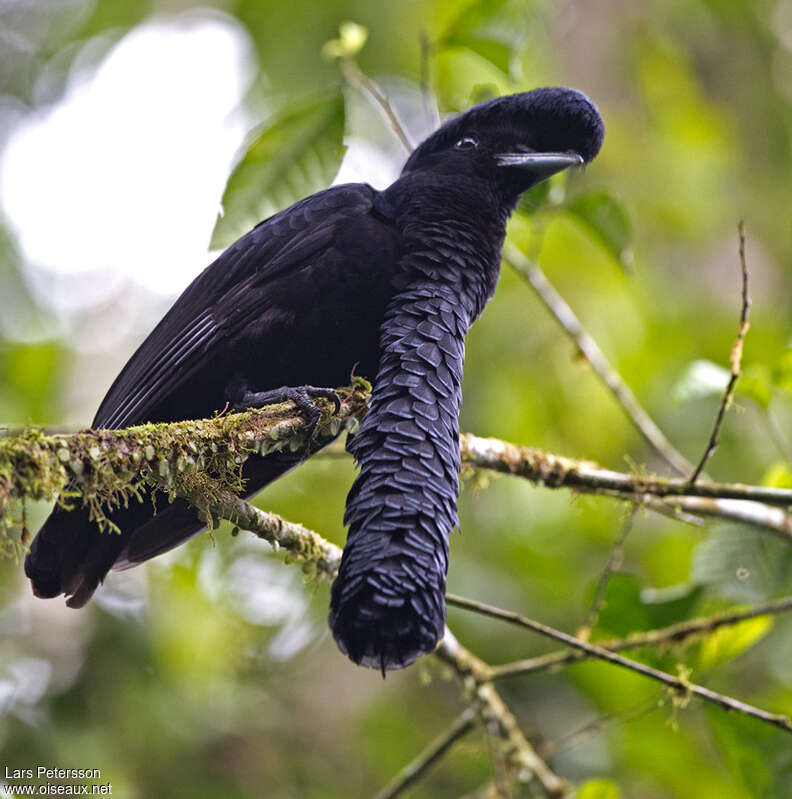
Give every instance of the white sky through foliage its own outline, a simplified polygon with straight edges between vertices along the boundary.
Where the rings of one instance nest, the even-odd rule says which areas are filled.
[[[255,61],[245,29],[229,17],[207,12],[148,22],[125,35],[110,51],[94,73],[71,75],[65,95],[57,104],[32,111],[12,134],[0,164],[0,192],[5,212],[27,259],[38,267],[64,276],[103,270],[132,277],[148,289],[164,293],[178,293],[209,260],[207,248],[222,193],[236,151],[250,125],[239,106],[252,78]]]

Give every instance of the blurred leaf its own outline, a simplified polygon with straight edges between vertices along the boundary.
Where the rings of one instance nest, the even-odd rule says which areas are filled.
[[[533,214],[547,206],[549,200],[551,187],[551,182],[546,180],[540,183],[521,195],[518,206],[518,210],[529,215]]]
[[[496,84],[489,82],[474,85],[470,92],[470,102],[473,105],[488,101],[501,95],[501,91]]]
[[[567,205],[567,210],[591,231],[614,259],[624,267],[631,268],[633,263],[633,253],[632,249],[633,235],[631,222],[623,204],[605,192],[597,191],[578,196]]]
[[[695,399],[699,399],[723,393],[730,379],[730,372],[723,367],[708,360],[696,360],[691,363],[673,388],[673,396],[677,402],[685,402]]]
[[[761,485],[776,488],[792,488],[792,468],[789,463],[783,460],[779,460],[772,463],[767,469],[761,479]]]
[[[753,719],[739,714],[725,713],[711,703],[701,709],[706,713],[711,731],[730,773],[734,775],[745,788],[742,796],[751,797],[783,797],[792,781],[792,758],[789,753],[789,745],[767,725],[758,725]]]
[[[771,402],[772,396],[771,374],[769,368],[763,364],[754,364],[744,370],[737,384],[736,390],[742,395],[751,399],[763,408],[767,408]]]
[[[576,795],[576,799],[621,799],[622,794],[620,788],[615,782],[605,779],[597,779],[593,780],[589,780],[580,787]]]
[[[660,589],[645,589],[641,591],[641,599],[649,615],[651,626],[655,628],[670,625],[688,618],[699,600],[703,592],[702,587],[694,583],[690,582],[679,585],[670,586]]]
[[[772,379],[774,384],[779,387],[787,390],[792,391],[792,348],[784,350],[772,374]]]
[[[342,155],[345,114],[343,96],[339,93],[299,105],[290,104],[288,110],[260,129],[246,153],[229,178],[223,197],[223,215],[218,218],[212,237],[211,249],[220,249],[227,246],[260,221],[296,201],[329,185],[338,171]]]
[[[447,36],[443,41],[443,45],[450,47],[465,47],[491,63],[503,72],[509,74],[513,52],[511,46],[495,40],[465,35]]]
[[[721,525],[710,532],[709,536],[695,548],[691,575],[693,580],[706,586],[710,594],[742,602],[753,602],[765,600],[780,590],[786,590],[792,565],[792,552],[784,542],[766,537],[759,537],[752,531],[736,525]]]
[[[507,4],[507,0],[479,0],[464,8],[448,28],[446,33],[439,41],[440,47],[465,47],[493,65],[507,75],[511,73],[513,59],[516,51],[524,40],[524,25],[516,24],[509,24],[509,15],[504,15],[504,8]]]
[[[448,35],[454,35],[479,30],[494,22],[494,17],[506,4],[506,0],[475,0],[463,8],[448,28]]]
[[[702,643],[699,656],[699,664],[702,669],[710,670],[736,657],[751,647],[767,634],[774,624],[770,616],[763,616],[741,622],[732,626],[726,626],[719,628],[707,636]]]
[[[0,344],[0,418],[18,423],[34,423],[49,422],[55,414],[59,399],[59,389],[68,363],[63,348],[54,340],[28,344]],[[18,408],[24,408],[22,417]]]
[[[640,586],[636,578],[631,575],[622,573],[613,573],[609,579],[604,596],[604,604],[601,610],[597,625],[600,634],[620,636],[625,636],[634,631],[650,629],[652,625],[646,608],[641,600]]]
[[[131,28],[145,19],[152,9],[152,0],[102,0],[102,2],[92,3],[91,13],[79,30],[79,37],[85,39],[115,29],[124,29]]]

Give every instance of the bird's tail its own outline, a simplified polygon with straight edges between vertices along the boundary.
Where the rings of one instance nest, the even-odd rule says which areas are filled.
[[[458,475],[460,462],[458,422],[465,334],[470,323],[463,308],[434,284],[413,286],[393,299],[382,326],[381,341],[382,354],[369,413],[348,446],[361,468],[348,497],[345,521],[350,527],[338,577],[332,588],[330,623],[338,645],[355,663],[384,670],[406,667],[420,655],[433,650],[443,635],[445,616],[444,592],[448,558],[448,535],[457,522]]]
[[[82,607],[89,599],[115,560],[124,542],[122,536],[108,531],[101,534],[96,524],[89,519],[89,512],[85,507],[67,511],[56,507],[37,534],[25,559],[25,572],[31,582],[34,595],[43,598],[51,598],[63,594],[70,596],[67,604],[72,607]]]

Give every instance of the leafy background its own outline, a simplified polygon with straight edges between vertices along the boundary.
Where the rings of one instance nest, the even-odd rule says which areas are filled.
[[[707,443],[739,314],[738,219],[746,220],[753,306],[737,400],[708,471],[718,478],[790,486],[792,234],[792,4],[787,0],[692,0],[664,2],[501,0],[367,3],[350,0],[219,0],[195,9],[185,0],[13,0],[0,6],[0,132],[7,141],[27,110],[59,102],[76,59],[98,41],[88,72],[138,24],[198,15],[237,20],[252,44],[247,56],[255,72],[244,101],[250,149],[229,181],[212,245],[222,246],[263,216],[332,181],[343,155],[343,140],[368,143],[370,169],[392,170],[404,156],[385,121],[342,80],[338,62],[321,54],[346,19],[369,30],[357,63],[386,88],[416,138],[431,125],[417,88],[424,74],[442,113],[459,110],[484,97],[547,85],[575,85],[596,100],[608,125],[605,147],[593,166],[528,197],[511,227],[512,239],[538,255],[541,265],[672,441],[694,461]],[[50,765],[100,768],[115,796],[344,797],[371,795],[458,713],[460,693],[438,664],[427,662],[387,677],[355,668],[338,653],[326,630],[328,586],[305,581],[257,542],[221,529],[144,568],[120,575],[81,613],[31,599],[17,562],[0,562],[0,762],[11,768]],[[792,748],[785,733],[695,702],[676,710],[652,682],[598,662],[504,682],[503,694],[535,741],[555,743],[552,767],[579,786],[579,797],[706,798],[788,797],[792,781]],[[494,300],[468,338],[462,428],[624,468],[664,468],[519,277],[506,268]],[[607,498],[580,498],[505,478],[467,479],[460,502],[462,534],[453,536],[448,590],[515,609],[572,632],[582,623],[627,509]],[[0,421],[9,426],[87,424],[114,374],[172,299],[117,279],[91,308],[70,316],[47,301],[48,272],[24,256],[12,225],[0,229]],[[703,530],[657,515],[639,514],[594,634],[616,636],[787,593],[792,587],[790,548],[746,528],[718,523]],[[691,647],[642,656],[663,669],[690,668],[694,680],[779,712],[792,713],[792,619],[746,624]],[[343,543],[343,502],[354,471],[348,459],[317,458],[267,490],[257,503]],[[416,797],[459,797],[492,777],[486,741],[471,735],[410,794]],[[452,609],[448,618],[460,640],[491,663],[547,652],[545,642]],[[75,346],[92,331],[110,330],[121,316],[127,328],[108,348]],[[34,530],[48,509],[31,506],[27,521]],[[422,61],[421,36],[431,43]]]

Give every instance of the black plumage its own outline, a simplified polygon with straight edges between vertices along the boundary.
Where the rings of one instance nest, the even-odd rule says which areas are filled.
[[[226,251],[191,284],[126,365],[106,395],[92,426],[121,428],[135,423],[206,417],[219,408],[283,387],[344,385],[352,371],[375,378],[371,409],[348,447],[361,468],[347,499],[348,542],[332,592],[330,621],[337,643],[355,662],[383,669],[401,668],[435,647],[442,634],[449,534],[457,521],[461,387],[465,335],[495,291],[506,222],[521,193],[560,169],[592,160],[601,146],[604,126],[594,105],[581,93],[566,89],[541,89],[483,103],[446,123],[411,154],[398,181],[380,193],[365,184],[351,184],[320,191],[260,224]],[[186,502],[178,500],[156,512],[148,501],[109,514],[123,534],[100,534],[84,510],[54,510],[33,543],[24,566],[38,596],[70,595],[68,605],[81,607],[110,569],[131,566],[173,547],[198,532],[202,525]],[[245,464],[246,494],[250,496],[300,462],[301,455],[252,456]]]

